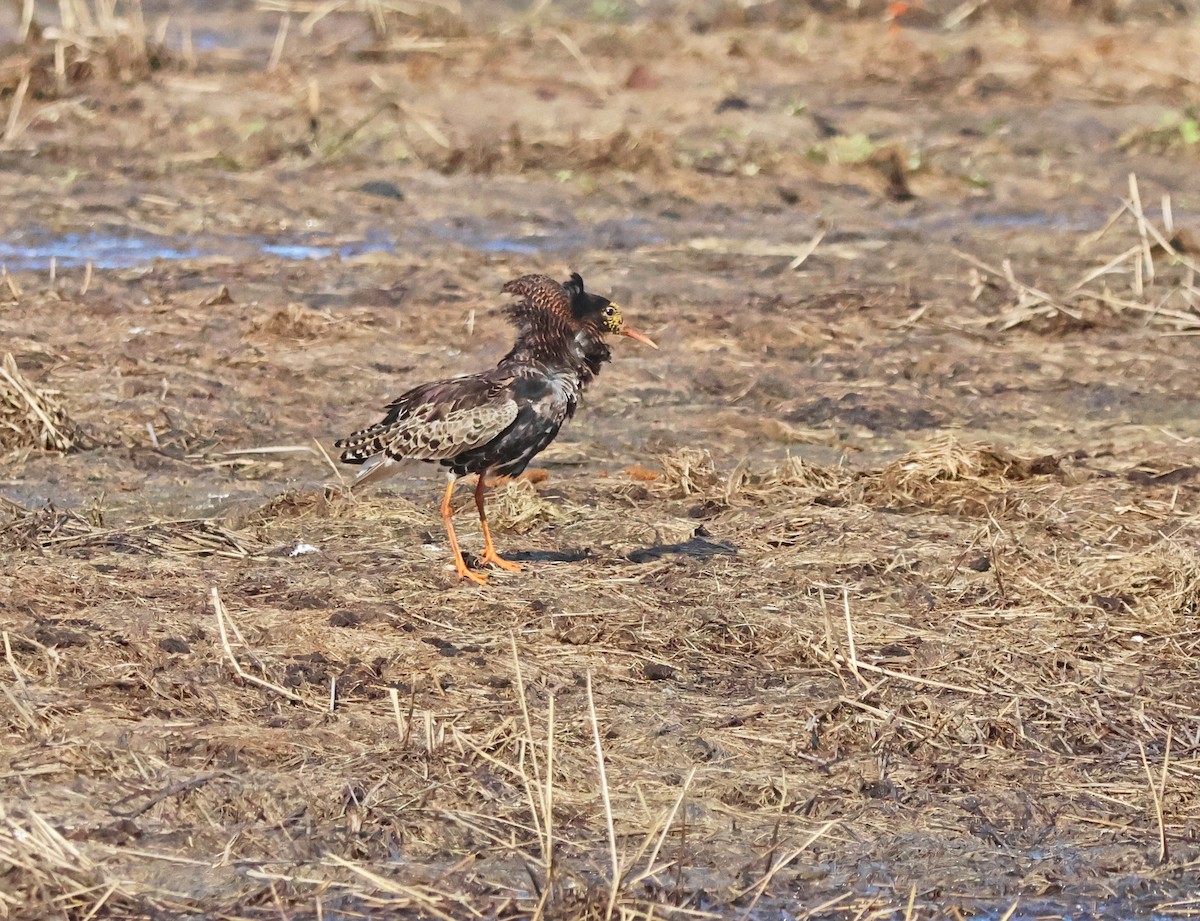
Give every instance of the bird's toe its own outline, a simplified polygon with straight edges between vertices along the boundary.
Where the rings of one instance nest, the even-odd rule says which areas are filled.
[[[486,574],[477,572],[464,566],[460,568],[456,567],[459,578],[465,578],[470,580],[481,586],[487,584],[488,578]]]
[[[491,554],[484,557],[484,561],[509,572],[519,572],[524,568],[518,564],[505,559],[496,554]]]

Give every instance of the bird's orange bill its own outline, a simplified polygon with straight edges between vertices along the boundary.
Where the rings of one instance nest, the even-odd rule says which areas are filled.
[[[621,329],[621,335],[631,338],[655,349],[660,348],[649,337],[637,330],[627,325]]]

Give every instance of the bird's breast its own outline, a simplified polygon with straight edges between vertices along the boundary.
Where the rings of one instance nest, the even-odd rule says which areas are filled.
[[[549,370],[521,378],[515,384],[515,393],[519,402],[530,406],[540,416],[560,419],[571,416],[578,401],[582,385],[578,375],[567,371]]]

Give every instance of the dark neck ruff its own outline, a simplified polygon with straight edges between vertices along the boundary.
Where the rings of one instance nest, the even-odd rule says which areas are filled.
[[[554,372],[573,374],[578,380],[581,388],[586,387],[599,372],[602,365],[611,359],[611,352],[600,335],[586,328],[580,329],[574,328],[560,316],[533,310],[513,310],[509,312],[517,322],[519,334],[512,348],[500,363],[500,367],[525,364],[540,366]]]

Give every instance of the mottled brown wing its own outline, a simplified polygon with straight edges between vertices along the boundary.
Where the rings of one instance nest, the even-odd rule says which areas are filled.
[[[452,458],[463,452],[487,443],[511,424],[517,416],[518,408],[506,386],[509,382],[476,377],[462,377],[423,385],[410,391],[388,405],[384,420],[335,443],[342,450],[341,461],[349,463],[363,463],[382,452],[392,460],[436,460]]]

